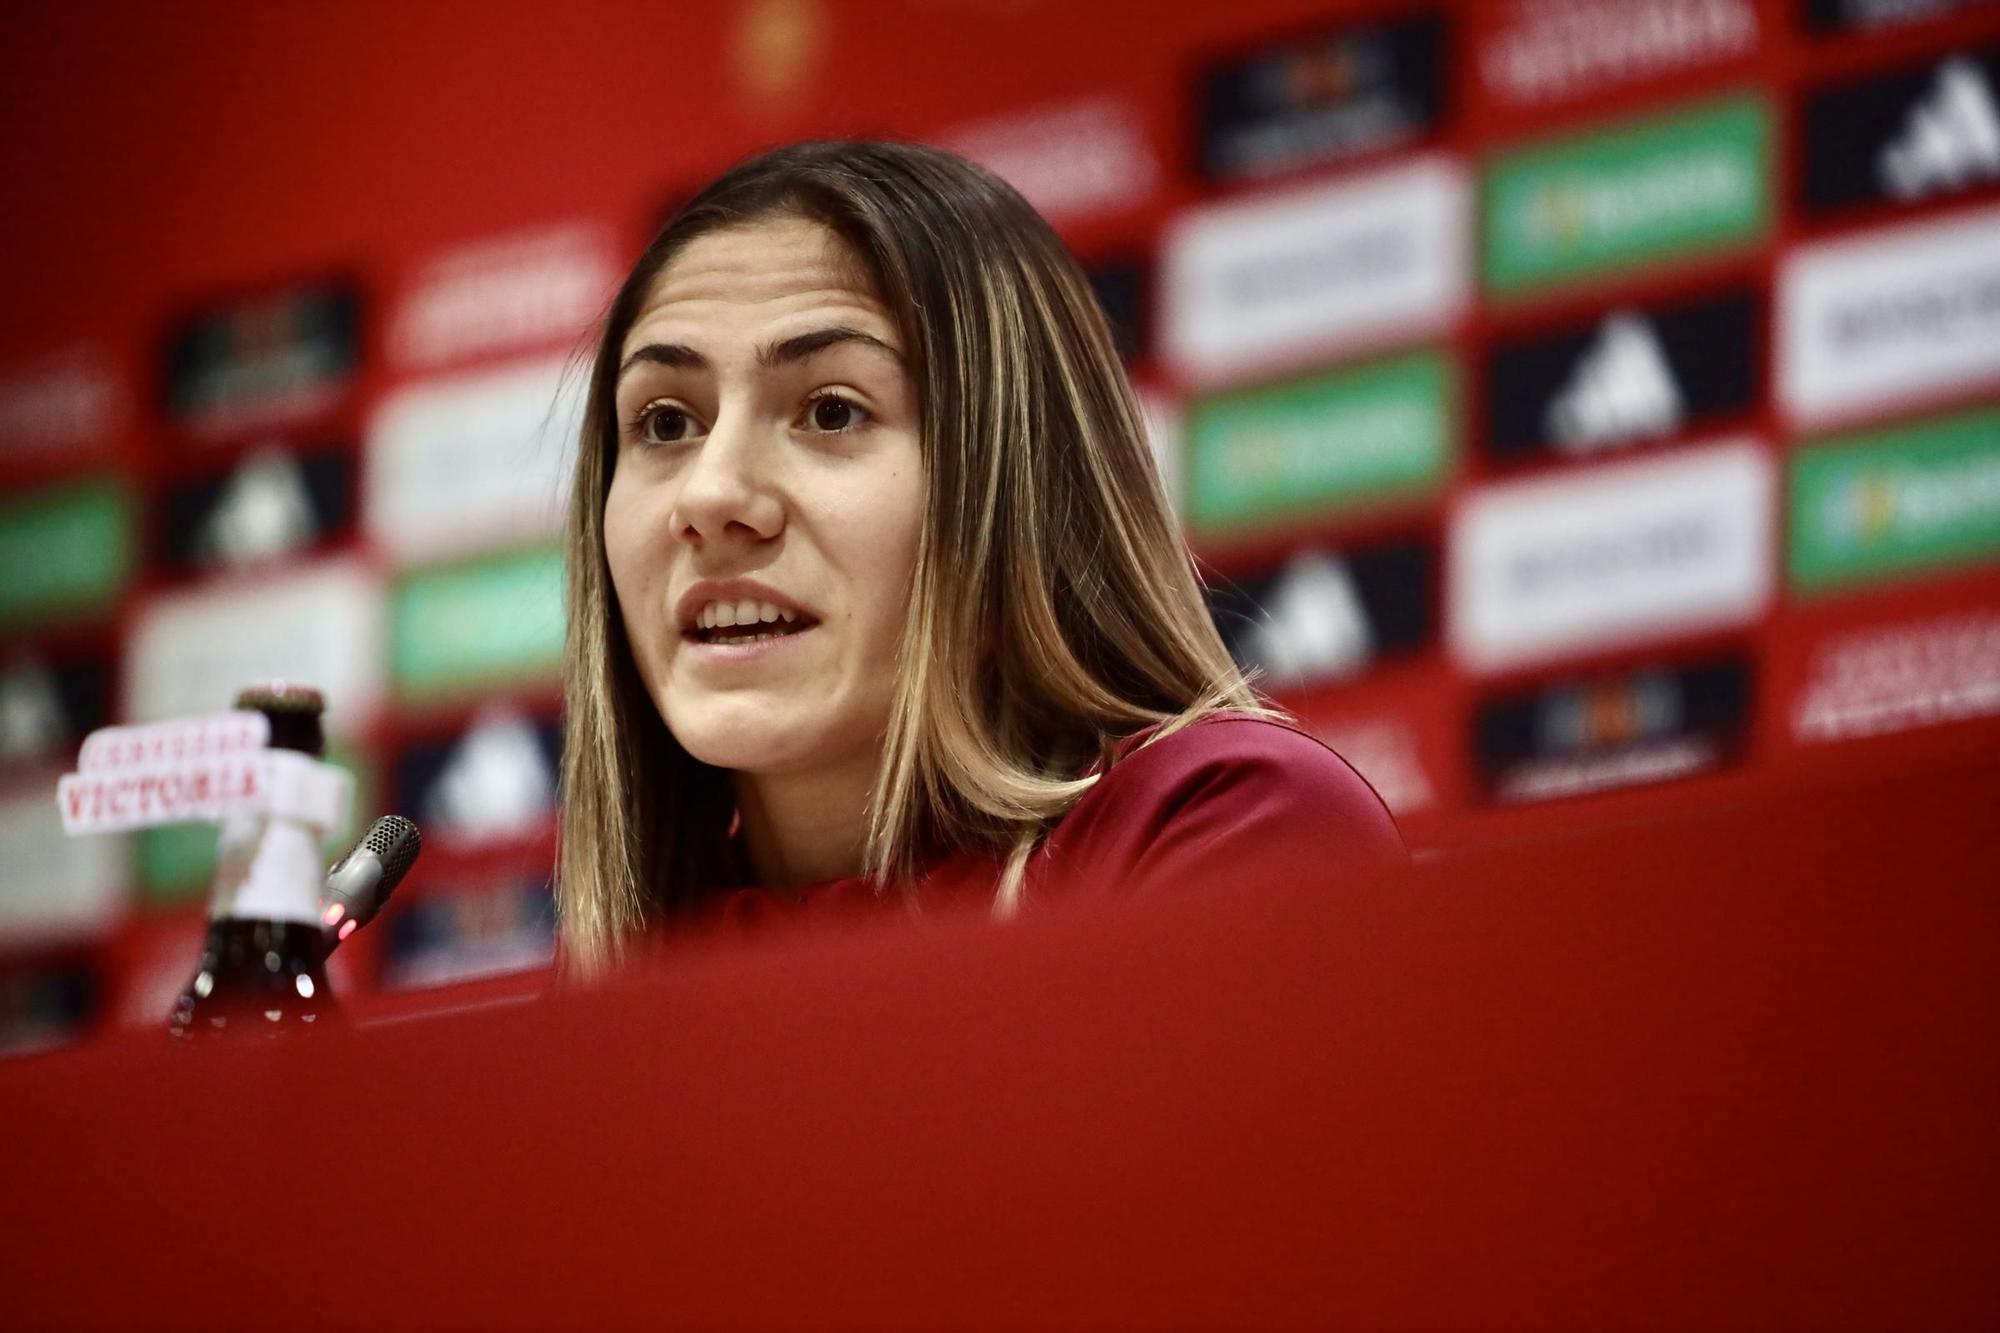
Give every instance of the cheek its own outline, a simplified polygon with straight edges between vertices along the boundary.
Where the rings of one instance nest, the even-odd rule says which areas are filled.
[[[615,474],[607,497],[602,522],[606,557],[614,588],[623,604],[640,591],[645,561],[644,525],[636,497],[629,486],[621,487]]]

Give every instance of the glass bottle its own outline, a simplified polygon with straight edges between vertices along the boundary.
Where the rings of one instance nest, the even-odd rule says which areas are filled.
[[[168,1031],[178,1037],[244,1030],[273,1033],[336,1022],[341,1015],[325,976],[326,947],[319,924],[319,893],[325,875],[318,832],[299,820],[274,815],[234,813],[223,819],[218,842],[218,867],[211,891],[209,925],[196,973],[174,1008]],[[262,712],[270,723],[269,747],[323,757],[322,696],[312,687],[280,682],[247,688],[237,696],[236,708]]]

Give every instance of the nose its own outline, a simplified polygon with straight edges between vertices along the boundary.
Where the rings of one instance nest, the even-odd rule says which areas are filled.
[[[750,413],[725,409],[685,466],[671,516],[672,529],[680,540],[697,547],[733,541],[752,542],[776,537],[783,530],[786,512],[774,485],[773,470],[777,463],[773,443]]]

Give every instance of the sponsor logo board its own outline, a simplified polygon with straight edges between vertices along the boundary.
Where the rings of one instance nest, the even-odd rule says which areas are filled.
[[[1451,454],[1454,386],[1451,364],[1442,353],[1428,352],[1292,384],[1218,397],[1196,404],[1188,415],[1188,514],[1197,531],[1222,532],[1263,523],[1282,516],[1322,512],[1432,491],[1440,484]]]
[[[432,882],[423,894],[410,900],[383,920],[382,985],[391,990],[444,985],[548,966],[554,955],[555,912],[548,873],[523,875],[517,868],[503,875],[464,882]]]
[[[126,906],[131,848],[128,837],[111,836],[73,838],[65,835],[61,817],[48,787],[36,784],[33,790],[0,800],[0,864],[6,868],[6,891],[0,894],[0,938],[17,941],[27,938],[101,934],[118,920]]]
[[[1769,218],[1771,120],[1763,102],[1751,97],[1728,97],[1667,115],[1616,125],[1508,153],[1489,166],[1484,185],[1484,276],[1490,288],[1504,295],[1647,263],[1697,255],[1754,242],[1764,234]]]
[[[76,348],[0,371],[0,461],[30,458],[73,458],[100,454],[117,428],[124,403],[121,387],[103,357],[92,348]]]
[[[1128,364],[1144,356],[1151,342],[1148,330],[1149,292],[1151,277],[1147,261],[1134,256],[1122,256],[1086,266],[1086,276],[1104,314],[1118,355]]]
[[[1412,654],[1434,640],[1432,589],[1435,585],[1437,560],[1434,544],[1423,539],[1400,539],[1346,550],[1310,546],[1293,551],[1280,564],[1219,582],[1209,590],[1210,611],[1233,657],[1243,668],[1260,672],[1262,687],[1284,691],[1352,677],[1382,660]]]
[[[1995,0],[1799,0],[1808,29],[1821,35],[1844,31],[1864,32],[1940,18],[1989,8]]]
[[[193,587],[148,598],[134,617],[128,637],[124,716],[140,722],[205,714],[227,705],[243,685],[259,680],[286,679],[308,682],[323,690],[327,702],[326,723],[330,735],[346,734],[372,714],[382,696],[385,659],[383,594],[379,579],[360,561],[339,559],[284,573]]]
[[[1824,743],[1894,733],[2000,715],[2000,610],[1958,610],[1885,624],[1835,630],[1814,643],[1806,659],[1804,679],[1790,706],[1788,720],[1791,737],[1802,743]]]
[[[1497,805],[1551,799],[1688,776],[1732,761],[1741,753],[1752,692],[1752,671],[1747,657],[1734,654],[1704,661],[1585,676],[1492,697],[1480,704],[1474,725],[1476,762],[1487,799]]]
[[[393,598],[392,671],[397,687],[406,694],[423,695],[502,683],[553,681],[559,668],[564,637],[562,552],[550,545],[449,567],[411,572],[401,577]]]
[[[166,353],[167,403],[170,417],[188,433],[208,439],[303,421],[334,410],[343,402],[357,365],[360,301],[356,290],[342,283],[304,287],[239,301],[199,313],[180,322],[170,333]]]
[[[273,444],[248,453],[231,472],[218,476],[198,477],[172,484],[165,498],[162,528],[168,566],[183,571],[245,568],[290,558],[323,544],[330,536],[351,528],[355,466],[351,451],[340,448],[301,452]]]
[[[1831,215],[1851,206],[1880,201],[1911,202],[2000,182],[2000,45],[1951,53],[1916,66],[1811,93],[1804,101],[1801,187],[1805,212],[1813,216]]]
[[[1212,67],[1201,80],[1200,160],[1203,173],[1216,183],[1255,180],[1406,145],[1433,132],[1439,120],[1445,92],[1443,51],[1446,23],[1443,14],[1426,13],[1377,24],[1331,28],[1265,47]]]
[[[2000,380],[2000,207],[1815,244],[1792,252],[1780,272],[1778,370],[1782,402],[1791,420],[1808,426],[1917,398]]]
[[[1450,539],[1448,633],[1457,658],[1474,669],[1491,670],[1746,622],[1766,605],[1772,582],[1773,465],[1766,449],[1754,440],[1741,440],[1559,475],[1502,483],[1471,492],[1457,510]]]
[[[942,145],[984,166],[1013,186],[1045,217],[1058,225],[1131,208],[1145,202],[1156,189],[1163,172],[1136,108],[1113,98],[1097,97],[1030,109],[971,124],[945,135]]]
[[[1198,383],[1238,375],[1342,345],[1436,331],[1456,318],[1466,302],[1469,191],[1465,175],[1451,158],[1435,155],[1360,177],[1253,198],[1218,203],[1180,215],[1169,231],[1162,259],[1162,334],[1167,357],[1184,378]]]
[[[371,419],[365,454],[365,528],[374,542],[401,562],[425,560],[546,536],[560,528],[575,443],[581,426],[583,379],[566,374],[566,362],[556,358],[411,383],[387,398]]]
[[[1486,447],[1495,458],[1507,461],[1538,455],[1584,457],[1676,435],[1714,420],[1750,412],[1762,395],[1759,344],[1762,305],[1756,293],[1744,288],[1705,298],[1614,309],[1587,325],[1505,342],[1492,351],[1485,364]]]
[[[428,839],[439,846],[469,848],[539,838],[552,830],[562,732],[556,719],[532,717],[512,707],[497,705],[483,709],[460,733],[440,743],[412,746],[398,764],[398,783],[402,804],[422,826]]]
[[[135,567],[134,503],[122,484],[111,477],[101,477],[78,483],[49,487],[0,502],[0,629],[11,629],[30,622],[72,619],[106,611],[123,590]]]
[[[1990,560],[2000,553],[2000,408],[1979,411],[1812,445],[1793,457],[1790,476],[1789,559],[1792,582],[1803,590],[1816,590]]]
[[[1478,48],[1478,74],[1490,98],[1504,105],[1535,106],[1602,94],[1608,90],[1745,56],[1755,49],[1760,39],[1759,13],[1753,0],[1512,0],[1491,1],[1485,10],[1486,28]]]
[[[391,368],[400,372],[422,372],[485,357],[581,345],[604,310],[623,274],[609,229],[581,222],[488,238],[447,251],[422,266],[388,313],[386,351]]]
[[[63,756],[106,720],[111,670],[109,655],[99,650],[47,654],[23,647],[15,649],[0,660],[0,770]]]

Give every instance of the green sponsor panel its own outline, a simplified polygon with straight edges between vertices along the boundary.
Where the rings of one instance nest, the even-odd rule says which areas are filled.
[[[124,588],[134,565],[134,504],[126,489],[111,479],[95,479],[38,492],[0,504],[0,628],[42,619],[64,619],[106,610]]]
[[[1847,437],[1806,447],[1794,459],[1790,475],[1789,566],[1793,585],[1808,591],[1979,562],[2000,556],[2000,409],[1991,409]]]
[[[1680,112],[1525,149],[1503,157],[1488,167],[1483,190],[1483,268],[1488,287],[1501,294],[1749,242],[1761,237],[1769,225],[1771,122],[1762,101],[1734,96]]]
[[[1454,387],[1451,363],[1440,353],[1428,352],[1305,381],[1210,399],[1197,405],[1189,415],[1187,505],[1192,526],[1204,532],[1228,531],[1276,519],[1427,493],[1441,484],[1451,450]]]
[[[552,545],[464,564],[412,573],[399,580],[392,615],[392,670],[398,688],[409,695],[426,695],[494,684],[554,679],[559,668],[564,637],[562,556],[559,547]]]
[[[218,827],[212,823],[186,823],[144,829],[139,832],[139,880],[142,899],[151,906],[168,907],[204,899],[216,870]],[[361,832],[379,813],[371,769],[356,753],[333,748],[327,761],[347,770],[355,776],[355,792],[345,825],[328,836],[323,847],[329,865],[352,845]]]

